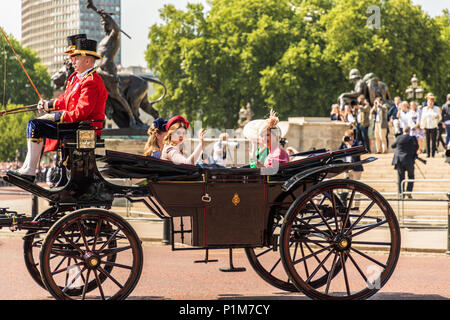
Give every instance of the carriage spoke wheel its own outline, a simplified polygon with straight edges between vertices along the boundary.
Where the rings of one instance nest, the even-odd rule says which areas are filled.
[[[272,206],[270,216],[273,217],[273,222],[271,227],[272,243],[268,246],[260,248],[245,248],[246,255],[253,269],[267,282],[275,287],[285,291],[295,292],[299,291],[289,278],[284,269],[282,264],[278,242],[281,228],[283,224],[287,211],[292,203],[306,191],[303,185],[299,184],[295,189],[288,192],[284,192],[277,197],[274,202],[279,205]],[[289,245],[294,251],[294,257],[299,256],[304,256],[313,252],[310,245],[306,243],[291,242]],[[316,279],[311,282],[311,286],[315,287],[319,287],[326,283],[329,274],[329,270],[325,270],[326,272]],[[316,203],[317,208],[322,208],[325,201],[330,199],[331,195],[328,193],[324,193],[321,199]],[[339,206],[344,206],[339,198],[335,196],[335,203]],[[333,277],[340,272],[341,267],[339,264],[333,273]],[[326,218],[331,220],[331,217]]]
[[[45,219],[48,223],[48,228],[40,230],[28,230],[24,238],[23,248],[25,264],[29,273],[35,282],[40,286],[45,289],[46,289],[42,281],[39,269],[39,257],[43,241],[48,230],[55,221],[61,217],[61,214],[56,215],[57,208],[53,207],[41,213],[35,217],[33,221],[37,222]]]
[[[70,214],[57,221],[49,231],[43,243],[40,258],[40,270],[42,279],[48,291],[57,299],[87,299],[118,300],[125,299],[136,286],[142,271],[143,254],[140,240],[131,226],[122,218],[114,213],[99,209],[83,209]]]
[[[385,284],[392,274],[396,265],[400,250],[400,231],[396,217],[388,202],[377,192],[368,186],[359,182],[350,180],[330,180],[318,184],[294,202],[289,209],[281,230],[280,249],[283,265],[295,286],[309,297],[316,299],[365,299],[373,295]],[[309,252],[298,252],[300,247],[307,247]],[[343,200],[341,206],[336,202],[338,198]]]
[[[279,289],[286,291],[297,292],[298,290],[289,279],[281,263],[280,253],[278,249],[278,241],[279,233],[284,217],[285,216],[278,213],[274,218],[274,220],[271,231],[272,236],[272,242],[269,246],[260,248],[245,248],[245,251],[250,264],[257,274],[263,278],[268,283]],[[280,206],[278,210],[283,210]],[[287,208],[282,211],[286,212]]]
[[[40,265],[39,260],[42,244],[49,229],[56,221],[66,214],[66,212],[62,212],[56,213],[58,208],[52,207],[37,216],[33,221],[45,220],[48,227],[40,230],[28,230],[24,238],[24,243],[23,247],[24,251],[24,258],[27,269],[34,281],[40,286],[45,289],[47,289],[42,281],[39,264]],[[71,289],[65,291],[69,295],[77,296],[81,294],[80,289]],[[87,292],[89,292],[97,287],[93,280],[87,287]],[[108,262],[114,262],[116,258],[116,255],[112,255],[108,257]],[[102,282],[107,278],[103,274],[99,277]],[[110,249],[116,244],[113,240],[109,245]],[[113,266],[107,265],[105,269],[111,270]],[[55,259],[58,255],[52,255],[49,259]]]

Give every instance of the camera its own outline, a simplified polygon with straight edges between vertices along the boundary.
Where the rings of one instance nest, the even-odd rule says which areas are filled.
[[[348,142],[351,141],[351,137],[349,136],[345,136],[344,138],[344,142]]]

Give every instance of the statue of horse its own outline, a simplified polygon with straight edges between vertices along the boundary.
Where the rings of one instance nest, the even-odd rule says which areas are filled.
[[[127,101],[131,108],[138,128],[144,128],[148,127],[139,118],[139,110],[141,109],[150,115],[155,119],[159,117],[158,111],[153,108],[153,105],[163,99],[167,92],[165,85],[158,80],[148,75],[118,74],[119,82],[119,89],[122,95]],[[122,104],[113,97],[109,95],[106,105],[105,112],[107,117],[115,122],[119,128],[129,128],[129,119],[128,112],[122,108]],[[52,76],[51,78],[56,89],[64,89],[67,79],[70,74],[67,65],[65,65]],[[149,82],[163,86],[164,90],[164,93],[161,97],[154,101],[149,101],[148,94],[149,86]]]

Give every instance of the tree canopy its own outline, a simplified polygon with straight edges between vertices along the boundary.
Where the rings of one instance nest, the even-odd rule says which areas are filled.
[[[38,102],[39,98],[4,37],[0,33],[0,100],[1,108],[9,110],[15,108],[25,105],[30,105]],[[16,150],[20,153],[18,155],[21,160],[24,155],[23,150],[26,146],[26,132],[27,122],[34,117],[34,113],[30,112],[16,114],[0,117],[0,161],[13,160],[17,157]],[[10,35],[8,38],[28,73],[43,98],[51,98],[53,94],[53,90],[50,77],[45,66],[41,64],[36,52],[23,46]]]
[[[4,37],[0,33],[0,104],[4,107],[7,103],[15,104],[28,105],[36,103],[39,99],[36,93],[26,75]],[[13,47],[23,64],[33,82],[43,98],[51,98],[53,94],[53,90],[50,77],[45,66],[41,64],[36,52],[28,48],[24,47],[10,35],[8,37]]]
[[[8,115],[0,117],[0,161],[13,160],[16,158],[16,150],[20,151],[19,152],[19,158],[23,160],[24,154],[23,149],[26,148],[26,130],[28,121],[34,118],[35,114],[32,112],[26,112],[24,113],[20,113]],[[17,105],[8,105],[8,109],[11,109],[21,107]]]
[[[201,120],[204,126],[231,128],[236,126],[239,109],[250,101],[256,117],[264,117],[272,106],[283,119],[295,116],[326,116],[339,94],[353,89],[348,77],[349,69],[358,68],[362,75],[372,72],[388,85],[392,94],[403,96],[413,74],[417,75],[426,89],[434,92],[440,101],[448,91],[450,68],[448,59],[450,28],[448,11],[435,18],[429,16],[419,7],[407,0],[211,0],[209,12],[200,4],[189,4],[186,10],[177,10],[173,5],[166,5],[160,12],[163,23],[153,25],[150,29],[146,58],[148,65],[168,87],[168,97],[158,105],[159,112],[166,117],[181,113],[191,120]],[[378,25],[374,27],[369,23],[374,13],[367,9],[372,6],[379,10]]]

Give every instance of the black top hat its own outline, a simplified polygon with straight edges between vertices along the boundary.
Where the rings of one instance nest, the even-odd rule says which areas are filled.
[[[79,55],[86,56],[86,55],[95,57],[97,59],[102,59],[102,57],[96,53],[97,45],[97,41],[89,39],[84,39],[80,38],[75,40],[75,48],[73,52],[69,55],[74,56]]]
[[[77,35],[72,35],[67,37],[67,41],[68,47],[64,53],[69,54],[73,52],[75,50],[76,42],[77,39],[85,39],[87,38],[86,34],[75,34]]]

